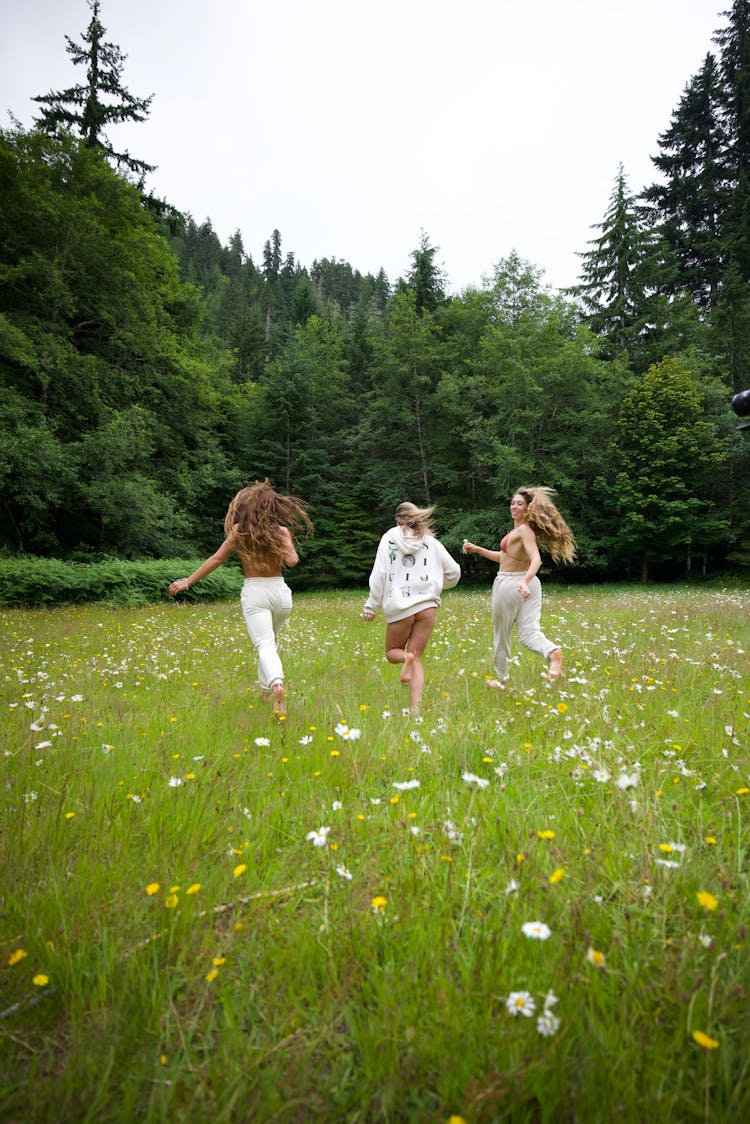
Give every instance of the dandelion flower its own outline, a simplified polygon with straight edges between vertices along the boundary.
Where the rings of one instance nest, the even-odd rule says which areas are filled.
[[[160,886],[159,882],[153,882],[149,883],[145,889],[146,895],[152,896],[159,892]]]
[[[550,875],[549,880],[550,884],[554,884],[559,883],[563,879],[565,872],[565,868],[559,867]]]
[[[20,948],[10,954],[7,962],[9,966],[12,966],[19,962],[27,956],[26,951]]]
[[[587,961],[594,966],[598,968],[603,968],[606,962],[604,954],[600,951],[597,950],[592,947],[589,947],[586,956]]]
[[[719,1042],[698,1029],[692,1031],[692,1036],[695,1042],[702,1047],[708,1050],[714,1049],[719,1046]]]
[[[718,905],[718,900],[714,895],[707,891],[699,891],[696,895],[699,904],[707,910],[712,911],[716,909]]]
[[[532,1016],[536,1009],[535,1001],[528,991],[516,991],[509,994],[506,1000],[506,1007],[509,1013],[515,1017],[520,1014],[527,1018]]]
[[[245,872],[247,868],[246,864],[239,864],[233,868],[233,876],[236,878],[240,876]]]
[[[546,940],[551,936],[551,931],[548,925],[539,921],[533,921],[522,924],[522,933],[528,938],[540,940]]]
[[[536,835],[537,833],[538,838],[545,840],[550,840],[555,838],[555,832],[550,829],[546,829],[542,830],[537,830]]]
[[[372,898],[371,905],[373,911],[377,914],[383,913],[387,903],[387,898],[381,895],[378,895]]]
[[[189,886],[186,891],[186,895],[191,895],[195,894],[199,891],[201,887],[201,883],[197,882]]]
[[[48,975],[40,973],[33,977],[32,982],[35,986],[42,987],[46,986],[49,981]]]
[[[219,973],[219,968],[214,967],[207,973],[205,978],[207,982],[212,982],[218,977]]]

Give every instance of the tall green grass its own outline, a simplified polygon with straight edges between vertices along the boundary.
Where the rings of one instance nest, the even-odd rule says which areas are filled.
[[[750,607],[744,591],[547,589],[543,627],[565,649],[565,678],[549,688],[539,659],[517,649],[508,693],[491,691],[489,592],[446,594],[426,660],[427,685],[421,719],[402,715],[407,693],[382,655],[383,623],[365,624],[358,594],[299,595],[282,646],[291,699],[286,721],[277,723],[255,692],[252,651],[237,604],[9,611],[0,614],[3,724],[0,837],[0,1117],[5,1121],[449,1121],[737,1121],[750,1113],[748,887]]]

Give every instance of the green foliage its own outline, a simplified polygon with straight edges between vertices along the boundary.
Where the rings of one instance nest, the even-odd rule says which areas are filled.
[[[57,559],[25,556],[13,558],[0,557],[0,605],[7,607],[96,603],[116,605],[147,605],[170,599],[168,589],[170,582],[193,571],[201,560],[191,559],[128,561],[113,558],[97,562],[78,563],[61,561]],[[177,599],[181,602],[225,600],[238,597],[243,575],[237,564],[227,563]]]
[[[610,488],[618,510],[617,541],[624,558],[635,557],[640,560],[642,581],[648,580],[650,560],[655,555],[661,560],[674,558],[678,552],[703,547],[727,536],[727,521],[716,511],[706,506],[706,491],[715,467],[724,460],[724,443],[706,418],[700,391],[690,371],[676,360],[665,359],[660,365],[650,368],[624,397],[612,446],[612,477]]]

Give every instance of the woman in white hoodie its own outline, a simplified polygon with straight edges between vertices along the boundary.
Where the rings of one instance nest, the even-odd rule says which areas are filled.
[[[442,591],[456,586],[461,576],[460,567],[433,534],[431,520],[435,507],[420,509],[407,501],[395,508],[396,525],[382,536],[369,580],[370,592],[363,614],[366,621],[372,621],[380,606],[386,621],[385,649],[388,662],[403,664],[399,681],[410,688],[410,714],[418,714],[424,687],[423,654],[433,629]]]

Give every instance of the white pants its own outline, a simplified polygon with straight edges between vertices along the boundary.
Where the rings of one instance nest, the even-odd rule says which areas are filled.
[[[292,594],[283,577],[271,577],[245,578],[241,593],[241,605],[248,633],[258,655],[258,680],[261,690],[269,690],[277,684],[283,683],[284,672],[277,648],[279,632],[290,616],[292,605]]]
[[[522,573],[499,573],[493,582],[491,606],[494,642],[494,666],[497,677],[504,682],[508,677],[508,662],[511,650],[511,636],[513,625],[517,623],[519,640],[524,646],[548,659],[550,655],[559,645],[548,640],[540,630],[542,599],[541,583],[536,576],[528,583],[529,597],[524,601],[518,589]]]

